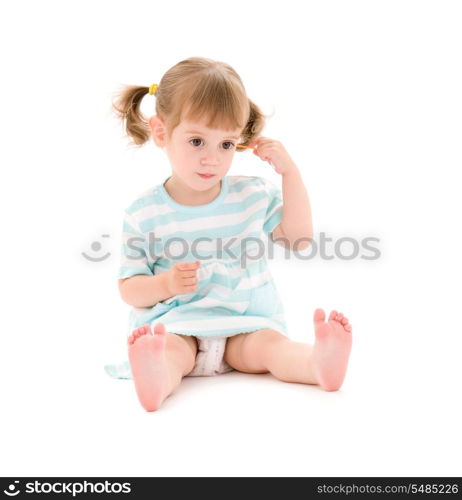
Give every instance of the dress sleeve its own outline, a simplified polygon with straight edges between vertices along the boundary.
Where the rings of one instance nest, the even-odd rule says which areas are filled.
[[[128,278],[137,275],[154,275],[149,265],[146,251],[148,247],[145,236],[140,229],[136,218],[132,215],[125,211],[123,223],[120,265],[118,275],[118,279]]]
[[[267,233],[271,233],[281,221],[283,202],[281,189],[276,186],[270,181],[264,178],[260,178],[264,186],[264,189],[266,193],[268,202],[266,212],[264,219],[263,230]]]

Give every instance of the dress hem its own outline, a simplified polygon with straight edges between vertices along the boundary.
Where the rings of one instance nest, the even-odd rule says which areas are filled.
[[[229,337],[243,333],[250,333],[261,330],[266,329],[271,329],[279,332],[287,336],[287,332],[283,328],[277,329],[266,326],[262,326],[261,328],[256,327],[240,329],[234,333],[230,332],[225,333],[221,334],[209,335],[199,332],[195,332],[175,331],[169,330],[166,326],[167,333],[177,334],[189,336],[201,337],[212,338],[225,337]]]

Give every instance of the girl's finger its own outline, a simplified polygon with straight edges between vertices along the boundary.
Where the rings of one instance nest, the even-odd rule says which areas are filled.
[[[257,145],[256,148],[257,149],[261,151],[263,148],[268,146],[272,143],[269,141],[264,141],[266,142],[262,142]]]
[[[192,273],[188,271],[185,271],[181,273],[181,279],[195,278],[196,274],[195,272]]]
[[[262,147],[259,147],[254,149],[254,153],[260,156],[265,153],[266,153],[266,148]]]
[[[196,284],[196,280],[195,278],[191,278],[187,280],[184,280],[182,283],[182,285],[187,286],[195,285]]]
[[[190,270],[197,268],[200,265],[200,261],[196,261],[194,262],[186,262],[179,265],[179,269],[183,271]]]

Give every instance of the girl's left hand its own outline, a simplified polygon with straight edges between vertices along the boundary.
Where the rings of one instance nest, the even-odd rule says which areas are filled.
[[[278,174],[283,175],[296,167],[293,161],[281,142],[265,137],[259,137],[251,142],[249,145],[255,148],[252,152],[264,161],[268,161],[274,168]]]

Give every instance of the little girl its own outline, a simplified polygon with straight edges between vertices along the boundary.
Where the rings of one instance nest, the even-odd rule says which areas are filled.
[[[315,346],[291,341],[287,335],[283,308],[264,256],[255,257],[265,236],[269,234],[274,242],[290,249],[300,250],[307,247],[312,236],[311,210],[305,186],[298,168],[280,142],[261,136],[265,117],[257,106],[248,98],[240,77],[228,64],[194,56],[180,62],[167,71],[158,85],[125,87],[114,105],[135,145],[143,145],[150,137],[167,155],[173,172],[164,182],[144,192],[126,209],[123,230],[122,261],[119,273],[119,288],[122,299],[131,306],[128,352],[131,373],[140,403],[148,411],[156,411],[186,376],[213,375],[235,370],[247,373],[270,373],[282,381],[318,385],[326,391],[338,391],[344,379],[352,342],[351,326],[341,313],[332,310],[327,321],[323,309],[314,311]],[[244,175],[228,176],[234,153],[251,149],[261,160],[269,162],[282,178],[282,191],[264,178]],[[140,112],[140,102],[146,94],[156,95],[156,114],[147,121]],[[106,367],[111,375],[121,377],[119,367]]]

